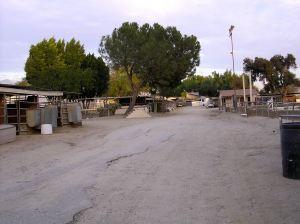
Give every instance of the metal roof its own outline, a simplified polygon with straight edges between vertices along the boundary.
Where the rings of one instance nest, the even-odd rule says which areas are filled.
[[[23,87],[15,85],[4,84],[0,84],[0,93],[4,94],[13,95],[32,95],[51,96],[63,96],[63,92],[59,91],[42,90],[38,90],[34,88],[30,87]]]

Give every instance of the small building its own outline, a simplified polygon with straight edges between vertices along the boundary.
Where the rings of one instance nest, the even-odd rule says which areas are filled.
[[[289,88],[286,94],[283,98],[283,102],[295,102],[300,103],[300,87],[293,86]]]
[[[244,100],[244,90],[242,89],[238,89],[236,90],[220,90],[219,95],[219,108],[233,108],[234,106],[234,101],[236,97],[236,99],[237,105],[241,105],[245,103]],[[249,102],[250,102],[250,89],[247,89],[245,90],[246,94],[246,103]],[[256,89],[253,89],[252,92],[253,101],[255,101],[255,100],[258,95],[258,93]]]
[[[260,95],[256,97],[256,103],[261,104],[268,104],[268,102],[273,102],[279,104],[277,103],[282,103],[283,101],[283,96],[280,94],[273,94],[263,93],[265,94],[260,94]]]
[[[153,98],[147,95],[141,95],[141,94],[137,96],[135,104],[137,106],[147,105],[153,101]],[[122,106],[129,106],[130,103],[132,99],[132,96],[124,96],[120,97],[116,97],[117,102]]]
[[[186,100],[199,100],[200,98],[199,92],[188,92],[186,95]]]

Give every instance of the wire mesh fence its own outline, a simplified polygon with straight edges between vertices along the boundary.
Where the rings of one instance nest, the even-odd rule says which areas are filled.
[[[252,103],[242,104],[244,103],[238,104],[237,111],[235,111],[242,114],[246,114],[248,116],[260,116],[267,117],[276,118],[282,115],[300,114],[300,103],[290,102],[286,103],[278,102],[273,103],[263,102],[254,102],[256,103]]]

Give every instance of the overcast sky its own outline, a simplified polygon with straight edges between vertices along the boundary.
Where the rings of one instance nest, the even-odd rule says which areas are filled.
[[[82,42],[87,52],[97,53],[101,36],[110,34],[115,27],[119,27],[125,21],[135,21],[140,24],[157,22],[165,26],[175,26],[184,34],[192,34],[198,37],[202,47],[201,54],[201,64],[197,71],[198,74],[207,74],[214,70],[219,71],[231,69],[230,42],[228,31],[231,24],[235,25],[234,36],[237,72],[242,72],[242,62],[245,57],[253,57],[257,56],[269,58],[275,54],[285,55],[289,53],[294,54],[300,66],[300,0],[126,0],[34,0],[0,0],[0,80],[7,79],[18,80],[25,76],[24,71],[24,65],[29,51],[30,45],[49,37],[62,38],[68,40],[74,37]],[[299,68],[296,72],[300,78]]]

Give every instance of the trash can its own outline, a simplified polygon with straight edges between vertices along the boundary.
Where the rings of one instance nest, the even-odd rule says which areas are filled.
[[[280,117],[280,122],[281,144],[282,164],[283,176],[291,179],[300,179],[300,115],[284,115]]]

